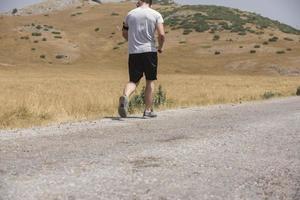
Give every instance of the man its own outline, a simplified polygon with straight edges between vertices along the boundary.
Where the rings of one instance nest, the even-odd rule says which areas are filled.
[[[152,0],[140,0],[136,3],[137,7],[129,12],[125,19],[122,30],[123,36],[128,42],[129,59],[128,63],[129,71],[129,77],[130,81],[126,84],[122,95],[119,100],[119,105],[118,112],[121,117],[127,117],[129,97],[135,90],[140,80],[143,76],[144,73],[146,78],[145,99],[145,108],[143,116],[146,117],[154,117],[158,116],[153,111],[153,103],[154,81],[157,80],[157,52],[162,53],[165,39],[165,35],[163,23],[164,22],[161,14],[151,8]],[[158,46],[156,49],[155,34],[156,30],[158,34]]]

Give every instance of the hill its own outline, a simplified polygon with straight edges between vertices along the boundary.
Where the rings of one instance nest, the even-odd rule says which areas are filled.
[[[10,16],[0,16],[0,76],[2,93],[0,97],[0,127],[7,127],[28,124],[36,124],[49,121],[60,121],[91,118],[114,114],[117,101],[123,85],[127,80],[127,45],[121,35],[121,27],[125,16],[135,5],[131,2],[97,4],[83,2],[78,5],[47,13]],[[164,54],[160,55],[159,79],[172,102],[171,107],[180,106],[233,102],[263,98],[265,91],[275,95],[292,95],[299,84],[300,66],[300,41],[299,30],[255,14],[218,6],[182,6],[161,2],[168,5],[153,5],[164,15],[166,26],[167,40]]]

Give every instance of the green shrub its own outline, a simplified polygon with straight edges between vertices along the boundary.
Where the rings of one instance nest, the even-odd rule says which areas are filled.
[[[280,51],[275,52],[278,54],[285,54],[285,51],[284,50],[280,50]]]
[[[186,29],[183,31],[183,35],[187,35],[191,33],[193,31],[190,29]]]
[[[214,55],[215,54],[216,55],[220,55],[222,53],[219,51],[215,51]]]
[[[239,48],[243,48],[243,46],[239,46]]]
[[[99,28],[95,28],[94,31],[97,32],[101,29],[98,27]]]
[[[37,50],[35,48],[31,48],[32,52],[33,51]]]
[[[135,95],[130,99],[129,103],[129,107],[128,109],[129,113],[133,113],[135,110],[139,110],[144,108],[145,102],[145,87],[143,87],[139,94]],[[166,93],[163,89],[161,85],[160,84],[157,91],[154,95],[153,100],[153,105],[156,107],[158,107],[167,103],[167,98]]]
[[[250,50],[251,55],[252,54],[256,53],[256,50]]]
[[[62,36],[54,36],[54,38],[61,39],[62,39]]]
[[[260,45],[255,45],[254,48],[260,48]]]
[[[276,42],[278,39],[279,38],[275,36],[271,38],[270,37],[268,41],[271,42]]]
[[[35,40],[34,43],[39,43],[39,41],[37,40]]]
[[[14,8],[12,12],[13,15],[17,13],[18,12],[17,8]]]
[[[281,94],[280,93],[276,93],[271,91],[266,91],[262,96],[263,99],[268,99],[272,98],[276,96],[281,96]]]
[[[47,41],[47,38],[43,38],[42,41]]]
[[[60,32],[54,31],[51,33],[57,35],[62,34]]]
[[[220,36],[218,35],[214,35],[213,40],[214,41],[216,41],[220,39]]]
[[[66,57],[67,56],[63,55],[59,54],[60,55],[56,55],[56,59],[62,59]]]
[[[297,89],[296,94],[298,96],[300,96],[300,85]]]
[[[122,45],[126,43],[126,41],[122,41],[124,42],[118,42],[117,45]]]
[[[119,14],[115,12],[113,12],[112,11],[111,16],[119,16]]]
[[[40,30],[41,28],[42,30],[42,26],[41,25],[37,25],[36,28]]]
[[[41,36],[42,34],[43,33],[35,32],[31,34],[33,35],[31,36]]]
[[[47,57],[44,55],[40,55],[41,60],[42,59],[45,59]]]
[[[266,41],[262,43],[264,44],[262,45],[266,45],[270,44]]]
[[[30,38],[27,36],[23,36],[19,38],[22,39],[28,40]]]
[[[292,49],[290,48],[285,49],[288,51],[292,51]]]
[[[119,49],[119,46],[115,46],[114,48],[113,46],[113,50],[115,50]]]
[[[286,37],[285,36],[284,40],[289,41],[295,41],[293,39]]]

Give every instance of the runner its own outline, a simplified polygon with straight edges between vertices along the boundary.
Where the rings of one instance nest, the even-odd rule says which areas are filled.
[[[145,97],[145,108],[143,116],[146,117],[154,117],[158,116],[153,111],[153,104],[154,82],[157,78],[157,71],[158,63],[157,52],[162,53],[165,39],[165,35],[163,23],[164,21],[160,13],[151,8],[152,0],[140,0],[136,3],[137,7],[128,13],[123,24],[123,36],[128,42],[129,59],[128,63],[129,71],[129,80],[124,89],[123,94],[120,98],[118,111],[120,116],[124,118],[128,116],[128,109],[129,97],[135,90],[139,82],[145,73],[146,80]],[[158,32],[158,46],[156,49],[155,38],[155,32]]]

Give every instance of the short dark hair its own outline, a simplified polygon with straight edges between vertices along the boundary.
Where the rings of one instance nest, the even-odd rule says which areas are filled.
[[[150,5],[152,5],[152,0],[141,0],[141,1],[146,3]]]

